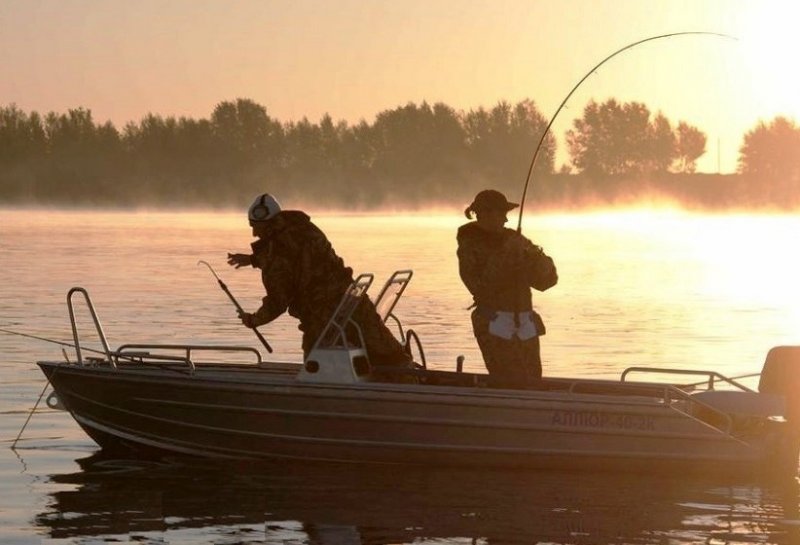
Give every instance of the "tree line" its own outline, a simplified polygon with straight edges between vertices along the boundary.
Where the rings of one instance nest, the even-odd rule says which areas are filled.
[[[81,107],[58,113],[24,112],[13,104],[0,108],[0,204],[40,203],[124,206],[149,205],[240,205],[254,194],[269,190],[285,200],[339,208],[405,207],[468,201],[477,190],[492,186],[515,196],[519,192],[535,148],[548,123],[533,101],[500,102],[493,107],[459,111],[442,103],[411,103],[378,113],[373,122],[345,123],[324,115],[320,121],[282,122],[270,116],[265,107],[249,99],[220,102],[207,119],[179,118],[150,114],[119,129],[111,123],[95,123],[91,110]],[[532,197],[545,207],[617,202],[652,193],[700,206],[797,205],[800,200],[800,127],[784,116],[760,123],[743,137],[736,176],[695,175],[696,162],[706,151],[706,134],[683,120],[673,124],[663,113],[653,113],[641,102],[620,103],[612,99],[599,103],[592,100],[564,134],[569,162],[556,166],[556,139],[550,134],[544,140],[533,174]]]

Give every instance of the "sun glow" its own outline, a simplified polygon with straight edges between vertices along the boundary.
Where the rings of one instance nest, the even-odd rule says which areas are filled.
[[[771,330],[770,335],[785,336],[787,342],[795,342],[800,328],[800,255],[795,251],[798,220],[794,215],[784,214],[697,214],[676,210],[652,208],[635,210],[556,215],[534,218],[527,232],[534,233],[544,225],[546,234],[555,233],[553,240],[546,240],[545,247],[564,253],[563,247],[580,243],[570,239],[572,233],[594,232],[608,245],[597,248],[597,260],[604,260],[607,252],[626,252],[631,263],[662,263],[661,267],[642,269],[662,271],[663,275],[657,278],[639,278],[632,272],[632,281],[652,284],[650,289],[664,294],[670,301],[681,301],[698,309],[723,304],[746,313],[783,309],[782,332]],[[636,268],[620,261],[621,269],[614,274]],[[743,316],[731,314],[729,320],[740,320]],[[571,278],[565,272],[564,284]]]
[[[721,216],[718,221],[703,219],[703,231],[698,231],[691,240],[691,251],[701,258],[697,261],[705,264],[702,270],[700,292],[738,304],[743,308],[786,308],[785,322],[786,330],[796,336],[800,328],[800,288],[797,283],[800,273],[800,256],[793,250],[796,246],[795,239],[796,218],[789,216],[766,216],[742,215],[738,216]]]
[[[754,2],[747,5],[742,34],[740,38],[745,63],[744,67],[749,74],[751,90],[753,97],[760,107],[765,107],[780,115],[800,120],[800,74],[797,70],[794,61],[796,53],[800,50],[800,35],[797,31],[797,22],[800,18],[800,4],[793,2]]]

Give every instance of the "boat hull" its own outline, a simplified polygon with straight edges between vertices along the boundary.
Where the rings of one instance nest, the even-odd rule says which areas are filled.
[[[791,446],[784,447],[781,427],[743,440],[658,400],[644,397],[545,391],[504,390],[376,383],[345,385],[306,384],[296,381],[291,370],[238,369],[234,371],[201,368],[190,374],[174,368],[83,366],[40,361],[61,402],[80,425],[104,449],[128,448],[218,458],[258,459],[283,458],[363,463],[501,467],[574,467],[658,471],[684,470],[742,472],[791,465]]]

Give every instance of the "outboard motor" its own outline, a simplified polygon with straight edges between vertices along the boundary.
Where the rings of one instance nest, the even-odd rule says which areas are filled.
[[[795,427],[800,429],[800,346],[777,346],[769,350],[761,373],[758,390],[762,393],[783,395],[785,401],[786,411],[785,418]]]
[[[772,469],[781,474],[796,474],[798,470],[798,455],[800,451],[800,346],[778,346],[772,348],[768,353],[762,370],[759,385],[759,392],[767,394],[775,394],[783,396],[785,405],[785,417],[788,421],[783,427],[785,432],[781,434],[779,442],[774,454]]]

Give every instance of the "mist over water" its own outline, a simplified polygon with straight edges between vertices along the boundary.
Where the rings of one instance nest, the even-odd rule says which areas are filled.
[[[0,543],[92,543],[112,540],[174,543],[409,543],[429,539],[452,544],[475,538],[477,542],[630,543],[795,543],[798,497],[795,483],[716,483],[585,473],[555,474],[413,470],[409,472],[273,464],[258,468],[172,461],[149,463],[90,458],[97,449],[67,414],[46,409],[35,414],[16,453],[0,448],[0,478],[7,493],[0,496]],[[800,340],[800,261],[795,250],[800,218],[789,214],[697,214],[661,209],[582,213],[527,213],[522,231],[554,258],[559,270],[559,285],[533,298],[549,329],[542,342],[545,375],[612,378],[631,365],[711,369],[730,375],[759,371],[768,348]],[[234,309],[200,259],[210,262],[245,308],[255,310],[263,294],[258,270],[228,268],[226,252],[248,252],[251,232],[241,212],[0,210],[0,327],[71,342],[64,294],[75,285],[88,289],[113,349],[123,343],[205,343],[259,346],[254,336],[240,325]],[[430,367],[453,370],[457,355],[464,354],[468,371],[485,372],[469,323],[470,297],[457,275],[455,231],[465,221],[458,208],[448,214],[310,214],[354,272],[375,272],[374,295],[393,270],[411,267],[415,274],[396,311],[404,325],[420,334]],[[10,446],[45,383],[34,361],[64,357],[57,345],[0,333],[0,445]],[[295,321],[286,315],[261,329],[281,362],[300,360],[300,336]],[[78,304],[79,325],[88,347],[99,348],[85,310]]]

